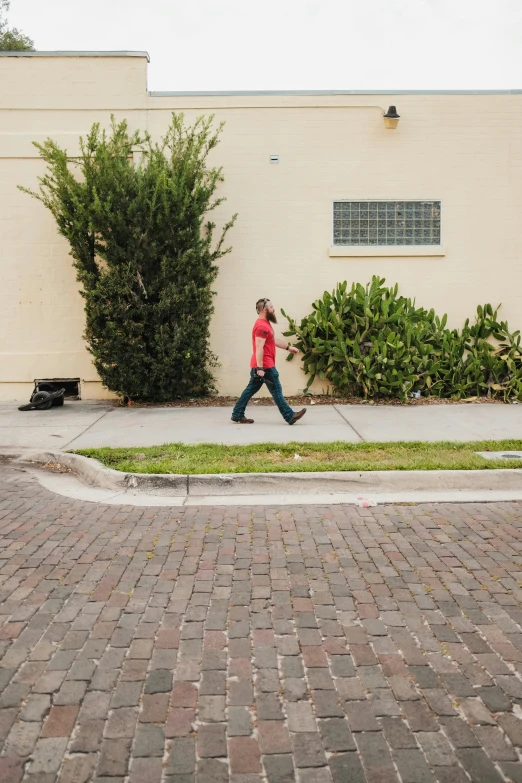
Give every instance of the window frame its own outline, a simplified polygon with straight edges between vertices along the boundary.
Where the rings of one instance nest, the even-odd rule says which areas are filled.
[[[394,198],[358,198],[336,198],[331,201],[331,250],[330,255],[343,255],[342,250],[350,251],[346,255],[357,255],[357,251],[362,251],[360,255],[444,255],[443,248],[443,202],[441,198]],[[362,245],[348,244],[335,244],[335,219],[334,212],[336,204],[345,203],[369,204],[374,203],[391,203],[423,203],[427,202],[440,204],[440,231],[438,244],[377,244],[373,245],[367,244]],[[404,249],[404,253],[395,252],[397,248]]]

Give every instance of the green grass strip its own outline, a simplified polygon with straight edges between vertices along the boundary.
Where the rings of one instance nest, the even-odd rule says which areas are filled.
[[[522,440],[504,440],[461,443],[442,442],[350,443],[343,442],[323,443],[295,443],[277,444],[271,443],[237,446],[206,444],[191,445],[176,443],[146,448],[105,448],[80,450],[75,453],[98,459],[106,466],[120,471],[137,473],[192,474],[345,471],[398,470],[439,470],[450,469],[483,470],[503,468],[522,468],[522,459],[487,460],[477,455],[475,451],[522,451]],[[296,453],[301,459],[295,459]]]

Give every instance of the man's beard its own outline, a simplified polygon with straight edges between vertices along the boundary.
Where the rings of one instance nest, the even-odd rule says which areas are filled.
[[[272,323],[277,324],[277,319],[276,314],[271,312],[267,312],[267,320]]]

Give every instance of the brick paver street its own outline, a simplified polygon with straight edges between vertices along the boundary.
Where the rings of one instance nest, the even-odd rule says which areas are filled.
[[[522,503],[382,506],[366,509],[349,506],[152,508],[122,507],[74,501],[43,490],[34,479],[5,463],[0,465],[0,783],[262,783],[394,783],[522,781]]]

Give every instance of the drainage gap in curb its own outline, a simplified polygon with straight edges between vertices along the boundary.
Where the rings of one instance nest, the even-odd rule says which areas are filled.
[[[493,460],[522,460],[522,451],[514,451],[512,452],[475,452],[480,456],[486,459]]]

